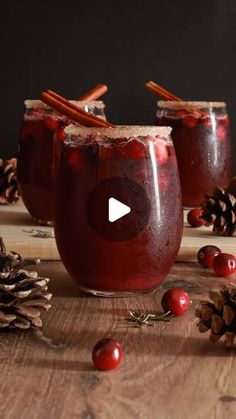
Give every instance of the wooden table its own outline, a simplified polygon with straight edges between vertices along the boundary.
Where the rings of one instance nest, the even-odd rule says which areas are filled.
[[[0,402],[2,419],[64,419],[76,418],[87,419],[102,418],[123,419],[136,418],[144,419],[235,418],[236,414],[236,362],[234,350],[225,350],[221,342],[214,345],[208,341],[208,335],[198,333],[194,309],[200,298],[204,297],[209,289],[225,281],[215,277],[196,263],[175,263],[164,284],[156,293],[130,298],[105,299],[87,296],[81,293],[69,278],[60,262],[44,262],[38,269],[41,275],[51,278],[50,289],[54,294],[51,311],[43,314],[44,334],[65,345],[62,349],[54,349],[44,343],[31,332],[8,333],[3,331],[0,335],[1,381]],[[175,286],[183,286],[191,293],[192,307],[184,316],[172,319],[171,323],[158,323],[155,328],[150,327],[143,329],[120,327],[119,320],[131,309],[136,309],[144,312],[160,310],[160,298],[164,289],[173,286],[173,281]],[[91,361],[91,351],[95,343],[103,337],[112,337],[118,339],[122,345],[124,353],[122,364],[116,369],[108,372],[96,371]]]

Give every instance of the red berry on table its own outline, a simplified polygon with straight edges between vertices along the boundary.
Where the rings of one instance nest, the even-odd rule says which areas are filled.
[[[236,271],[236,259],[234,255],[225,253],[219,253],[213,260],[212,266],[216,275],[226,277],[232,274]]]
[[[206,245],[199,249],[197,256],[198,262],[202,265],[208,268],[211,268],[212,266],[213,260],[215,257],[216,256],[221,253],[221,251],[217,246],[211,245]]]
[[[113,369],[119,365],[121,361],[122,357],[122,349],[120,344],[115,340],[110,338],[106,338],[99,341],[94,347],[92,353],[92,358],[95,365],[98,369],[103,370],[109,370]]]
[[[171,311],[170,312],[171,314],[176,315],[181,315],[188,310],[188,309],[190,305],[190,298],[188,293],[182,289],[180,288],[172,288],[168,290],[167,290],[163,296],[161,302],[161,304],[165,312]]]
[[[190,210],[187,215],[187,220],[189,224],[193,227],[198,227],[202,226],[206,224],[206,221],[202,218],[201,218],[204,213],[204,211],[200,208],[196,208],[191,210]]]

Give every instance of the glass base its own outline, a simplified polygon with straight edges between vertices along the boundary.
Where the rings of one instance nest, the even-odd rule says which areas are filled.
[[[37,224],[41,226],[48,226],[52,227],[53,225],[53,221],[43,220],[38,219],[34,219]]]
[[[107,298],[111,297],[115,298],[124,297],[136,297],[134,296],[150,293],[154,293],[157,289],[159,286],[158,284],[157,287],[147,290],[126,291],[110,291],[96,290],[84,287],[79,287],[81,291],[94,296],[103,297],[107,297]]]

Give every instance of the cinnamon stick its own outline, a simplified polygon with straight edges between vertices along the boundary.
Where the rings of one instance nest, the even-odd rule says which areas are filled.
[[[76,122],[82,125],[92,127],[114,127],[114,125],[100,118],[86,112],[79,108],[73,103],[69,102],[68,100],[54,92],[50,90],[41,93],[41,100],[48,105],[59,112]]]
[[[170,92],[163,88],[163,87],[152,81],[147,82],[145,85],[147,88],[148,89],[162,98],[166,100],[175,101],[182,101],[182,99],[176,96]]]
[[[184,102],[184,100],[165,89],[163,87],[152,81],[150,81],[145,84],[146,88],[156,94],[165,100],[172,101],[180,101]],[[197,109],[197,110],[190,106],[187,106],[186,109],[187,111],[191,112],[193,111],[198,112],[200,116],[205,116],[206,114],[205,112],[199,109]]]
[[[96,100],[100,97],[107,92],[108,88],[105,84],[99,84],[94,87],[78,98],[78,100],[83,101],[87,101]]]

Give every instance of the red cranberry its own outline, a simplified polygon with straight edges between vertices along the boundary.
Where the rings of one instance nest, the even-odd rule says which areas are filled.
[[[49,117],[44,119],[44,125],[49,131],[53,131],[53,132],[57,130],[58,128],[59,130],[59,124],[58,120],[57,120]]]
[[[229,124],[229,117],[225,115],[226,116],[224,116],[221,118],[220,119],[221,124],[225,126],[228,126]]]
[[[161,304],[165,312],[171,311],[169,312],[174,315],[181,315],[186,311],[187,311],[190,305],[190,298],[188,293],[182,289],[180,288],[172,288],[168,290],[167,290],[163,296],[161,302]]]
[[[182,118],[186,117],[186,111],[184,110],[178,110],[177,112],[176,110],[176,115],[178,118]]]
[[[168,159],[168,149],[166,144],[160,140],[157,140],[156,137],[148,136],[148,140],[149,142],[153,142],[154,146],[155,154],[156,159],[158,164],[161,165],[166,163]]]
[[[212,128],[213,122],[211,116],[205,116],[201,118],[201,123],[205,125],[207,128]]]
[[[195,128],[196,124],[197,126],[198,120],[198,119],[192,116],[188,116],[184,118],[184,123],[187,127],[192,129]]]
[[[232,274],[236,271],[236,258],[231,254],[223,253],[219,253],[213,260],[212,266],[216,275],[226,277]]]
[[[226,131],[224,126],[220,124],[217,127],[216,131],[217,133],[217,137],[219,141],[224,141],[226,135]]]
[[[124,156],[125,156],[130,159],[135,160],[145,159],[145,146],[140,141],[136,140],[131,140],[133,141],[129,141],[125,147],[124,146],[122,147],[124,151]]]
[[[62,142],[64,142],[65,137],[64,128],[65,127],[61,127],[57,132],[57,139]]]
[[[122,357],[122,350],[121,346],[116,340],[108,338],[99,341],[94,347],[92,353],[92,358],[95,365],[98,369],[103,370],[109,370],[113,369],[119,365],[121,361]]]
[[[80,168],[81,163],[83,159],[81,153],[77,150],[70,150],[68,153],[67,158],[68,164],[71,170],[76,171]]]
[[[213,260],[215,257],[216,256],[221,253],[221,250],[217,247],[213,245],[206,245],[199,249],[197,256],[198,262],[202,265],[208,268],[211,268],[212,266]]]
[[[156,142],[155,145],[155,154],[157,161],[158,164],[161,165],[166,163],[168,159],[168,152],[167,148],[165,144],[160,142]]]
[[[202,218],[201,218],[204,213],[204,211],[200,208],[196,208],[191,210],[190,210],[187,215],[187,220],[190,225],[195,228],[198,227],[202,226],[206,224],[206,221]]]

